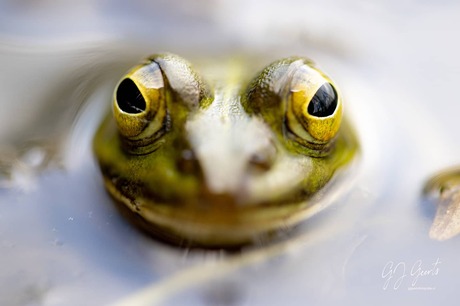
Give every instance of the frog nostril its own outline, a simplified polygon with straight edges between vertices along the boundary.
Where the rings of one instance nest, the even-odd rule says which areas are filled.
[[[199,167],[197,159],[193,151],[189,149],[187,149],[182,151],[177,163],[177,168],[183,173],[190,174],[195,173],[199,171]]]
[[[250,170],[257,172],[265,172],[271,169],[272,166],[275,160],[276,152],[276,147],[273,145],[269,145],[271,146],[266,147],[263,151],[257,152],[251,155],[249,162]]]
[[[268,159],[266,155],[258,153],[254,154],[250,157],[249,162],[251,169],[261,171],[268,171],[271,167],[272,163],[270,159]]]

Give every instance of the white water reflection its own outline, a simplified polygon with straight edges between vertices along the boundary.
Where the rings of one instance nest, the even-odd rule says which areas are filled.
[[[179,1],[137,1],[125,2],[84,1],[56,4],[50,1],[5,1],[0,4],[0,107],[0,175],[0,305],[96,305],[127,301],[156,301],[163,305],[194,305],[370,304],[455,304],[457,276],[460,271],[458,261],[459,238],[441,243],[427,239],[431,218],[430,208],[423,208],[419,196],[423,181],[435,170],[460,162],[457,127],[460,105],[455,93],[460,71],[459,52],[460,6],[453,1],[434,4],[422,1],[399,1],[368,4],[354,1],[344,4],[338,1],[288,1],[266,4],[244,1],[202,1],[186,4]],[[294,54],[309,55],[335,78],[345,95],[348,115],[352,117],[363,145],[362,167],[353,190],[336,205],[313,219],[286,244],[260,250],[249,250],[240,257],[231,257],[219,252],[185,252],[160,244],[131,228],[118,214],[105,192],[90,149],[91,136],[114,84],[122,72],[145,55],[165,49],[191,59],[253,52],[269,59]],[[428,272],[439,259],[438,272],[419,277],[413,286],[418,266]],[[388,279],[390,267],[397,267],[392,279]]]

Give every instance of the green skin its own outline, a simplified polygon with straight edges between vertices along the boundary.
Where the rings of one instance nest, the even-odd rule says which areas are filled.
[[[164,99],[167,113],[161,129],[148,149],[136,153],[136,143],[126,141],[120,134],[112,114],[108,115],[101,125],[94,138],[94,151],[99,163],[107,189],[122,211],[129,219],[152,235],[172,243],[184,246],[217,247],[233,247],[251,243],[270,236],[279,229],[293,226],[308,217],[319,201],[310,201],[330,184],[338,170],[347,169],[357,154],[358,145],[352,129],[344,119],[336,136],[325,144],[306,146],[285,125],[285,100],[281,93],[274,93],[268,89],[279,80],[279,72],[300,58],[291,58],[274,63],[258,75],[246,65],[239,65],[235,62],[219,63],[225,69],[217,70],[212,66],[200,67],[210,86],[206,85],[186,61],[176,56],[167,54],[152,57],[161,68],[165,82]],[[192,85],[180,87],[184,82]],[[187,66],[184,72],[184,62]]]

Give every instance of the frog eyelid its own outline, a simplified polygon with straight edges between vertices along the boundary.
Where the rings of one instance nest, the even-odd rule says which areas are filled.
[[[161,70],[169,87],[177,96],[180,101],[190,110],[198,108],[202,102],[206,102],[213,97],[212,96],[208,86],[188,61],[176,55],[168,53],[160,54],[149,57],[149,61],[156,63]]]

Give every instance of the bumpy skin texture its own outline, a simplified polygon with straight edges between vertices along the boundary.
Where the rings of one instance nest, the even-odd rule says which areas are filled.
[[[175,55],[165,54],[150,57],[147,61],[136,67],[123,78],[133,78],[146,102],[156,109],[145,109],[145,113],[153,114],[137,135],[123,135],[124,124],[134,119],[116,119],[129,115],[123,113],[115,91],[113,105],[114,113],[107,116],[94,138],[94,150],[104,177],[106,187],[125,215],[148,232],[167,241],[185,246],[232,247],[257,241],[281,228],[292,226],[306,218],[320,205],[321,191],[328,190],[338,169],[346,169],[356,155],[358,147],[353,131],[346,122],[342,122],[340,130],[329,122],[341,122],[342,100],[339,93],[331,116],[320,118],[299,118],[309,102],[301,99],[293,99],[294,92],[299,92],[299,86],[307,100],[311,98],[323,83],[333,82],[304,58],[289,58],[274,63],[258,74],[250,69],[236,69],[234,61],[223,71],[232,71],[226,74],[209,68],[203,79],[188,62]],[[315,134],[308,132],[315,124],[331,135],[316,140]],[[135,73],[146,65],[156,76],[160,71],[163,78],[152,81],[147,73]],[[239,80],[252,79],[252,81],[241,84]],[[162,94],[149,96],[154,91]],[[240,70],[239,76],[233,73]]]

